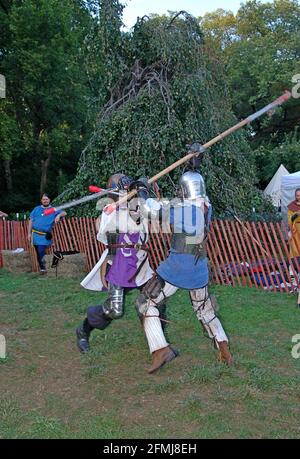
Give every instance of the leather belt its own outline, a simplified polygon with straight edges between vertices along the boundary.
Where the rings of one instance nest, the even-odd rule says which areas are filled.
[[[32,228],[32,232],[40,235],[46,235],[47,233],[42,231],[38,231],[38,230]]]
[[[137,243],[135,244],[110,244],[106,247],[111,248],[122,248],[127,249],[132,248],[136,250],[140,250],[149,251],[149,249],[146,245]]]

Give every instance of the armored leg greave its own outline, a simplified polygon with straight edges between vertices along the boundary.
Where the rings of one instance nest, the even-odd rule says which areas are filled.
[[[198,320],[202,323],[203,327],[208,334],[209,338],[214,339],[217,348],[219,349],[218,342],[228,341],[227,337],[220,321],[216,315],[216,311],[214,305],[214,303],[208,292],[208,286],[200,289],[190,290],[190,296],[193,308],[196,313]]]
[[[103,311],[106,317],[110,319],[118,319],[122,317],[124,313],[124,288],[118,286],[111,283],[110,288],[110,292],[109,297],[105,301],[103,307]]]
[[[110,288],[109,297],[105,301],[103,305],[92,306],[88,308],[87,313],[88,322],[92,327],[103,330],[110,324],[113,319],[117,319],[123,316],[124,310],[124,289],[115,285],[111,285]]]
[[[177,289],[177,288],[165,282],[157,276],[151,280],[146,285],[146,287],[141,295],[137,298],[136,303],[137,312],[143,323],[144,328],[149,347],[151,353],[168,346],[168,343],[164,335],[160,317],[160,310],[165,303],[167,297],[172,295]]]

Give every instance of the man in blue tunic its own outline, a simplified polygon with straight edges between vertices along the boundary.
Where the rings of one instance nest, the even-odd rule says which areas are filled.
[[[46,253],[46,249],[51,245],[52,241],[52,235],[51,231],[55,223],[58,223],[60,219],[66,215],[66,212],[61,210],[55,211],[55,212],[45,216],[44,213],[45,209],[51,208],[49,195],[43,194],[41,201],[41,205],[35,207],[31,213],[29,222],[28,227],[28,238],[36,250],[38,262],[41,275],[46,273],[44,257]]]
[[[149,197],[147,180],[141,178],[135,184],[140,200],[145,203],[140,206],[150,219],[158,219],[163,222],[169,221],[172,231],[172,237],[170,253],[167,259],[159,265],[156,276],[147,283],[142,294],[137,299],[137,308],[143,324],[150,351],[153,357],[152,365],[148,372],[153,373],[175,357],[164,335],[160,319],[160,308],[163,303],[180,288],[189,290],[192,307],[204,330],[213,341],[215,346],[219,351],[219,360],[230,365],[234,362],[228,347],[228,340],[221,323],[216,314],[216,302],[208,291],[209,273],[205,245],[212,209],[206,194],[204,181],[200,173],[194,170],[189,170],[182,175],[180,181],[180,200],[163,204],[157,202]]]

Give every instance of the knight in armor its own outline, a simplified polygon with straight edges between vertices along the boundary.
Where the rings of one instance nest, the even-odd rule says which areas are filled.
[[[126,292],[134,288],[142,288],[155,274],[149,265],[147,244],[148,238],[148,220],[141,215],[137,200],[134,199],[120,206],[110,214],[103,212],[96,223],[97,235],[97,240],[104,244],[106,248],[97,264],[81,283],[84,288],[97,291],[108,291],[108,298],[100,305],[92,306],[87,309],[87,316],[76,330],[77,344],[81,352],[86,353],[90,348],[89,340],[91,332],[95,329],[104,330],[114,320],[121,318],[124,312],[124,300]],[[118,190],[119,194],[126,193],[133,180],[122,174],[114,174],[108,181],[107,188]],[[168,345],[173,359],[178,353]]]
[[[166,339],[161,325],[160,314],[160,306],[180,288],[189,290],[192,307],[205,332],[214,343],[215,347],[218,351],[219,360],[230,365],[234,362],[229,350],[228,339],[216,312],[217,307],[215,298],[208,291],[209,276],[208,261],[206,254],[205,245],[212,212],[212,207],[206,194],[205,185],[202,175],[194,167],[192,162],[191,170],[184,172],[180,179],[179,188],[180,197],[178,201],[161,204],[150,197],[147,179],[141,178],[132,185],[136,189],[141,202],[141,211],[151,219],[163,221],[168,219],[172,232],[171,247],[169,255],[158,267],[155,277],[150,279],[137,299],[136,305],[153,358],[152,365],[147,372],[152,373],[159,369],[167,362],[172,359],[172,349]]]

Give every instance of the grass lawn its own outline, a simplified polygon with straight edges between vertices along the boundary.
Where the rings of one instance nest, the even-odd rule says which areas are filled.
[[[126,315],[103,331],[94,331],[91,340],[92,349],[89,355],[81,355],[76,347],[74,330],[84,316],[87,306],[100,303],[106,295],[85,290],[79,285],[80,279],[52,279],[34,274],[13,275],[1,268],[0,273],[0,333],[6,336],[8,356],[0,361],[0,438],[55,438],[144,439],[253,438],[300,438],[299,408],[300,404],[300,360],[292,357],[292,336],[300,333],[300,310],[296,308],[296,295],[269,293],[248,288],[216,287],[212,289],[219,299],[221,320],[231,339],[231,348],[236,363],[232,369],[216,362],[216,352],[203,334],[190,306],[187,292],[181,290],[170,300],[168,318],[173,322],[168,327],[168,338],[181,352],[180,356],[155,374],[149,375],[145,372],[151,362],[143,332],[133,306],[136,293],[132,291],[126,298]]]

